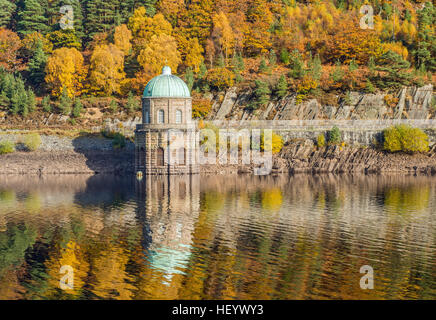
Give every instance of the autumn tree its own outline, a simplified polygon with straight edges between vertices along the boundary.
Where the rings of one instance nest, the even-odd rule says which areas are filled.
[[[224,67],[220,67],[218,68],[208,70],[206,78],[211,87],[221,90],[226,89],[234,85],[234,76],[233,72]]]
[[[132,46],[131,45],[132,34],[125,24],[121,24],[123,25],[120,25],[115,28],[114,37],[114,42],[115,46],[123,52],[125,56],[129,55]]]
[[[53,45],[48,38],[38,32],[32,32],[34,33],[29,33],[24,36],[22,40],[22,49],[24,56],[28,57],[33,54],[40,42],[41,44],[42,42],[42,48],[44,52],[44,53],[48,54],[52,53],[53,49]]]
[[[200,66],[203,63],[204,59],[202,54],[204,50],[203,49],[199,43],[198,39],[195,38],[193,39],[188,40],[189,45],[188,47],[188,51],[186,55],[185,60],[184,62],[185,66],[192,68],[192,69],[195,73],[199,72]]]
[[[210,33],[212,25],[213,7],[213,0],[192,0],[189,4],[186,10],[181,13],[180,26],[184,28],[188,38],[197,38],[203,46]]]
[[[224,53],[226,60],[227,60],[229,55],[234,46],[234,37],[232,29],[226,16],[224,12],[217,13],[213,17],[213,26],[212,37],[216,43],[220,51]]]
[[[164,16],[171,24],[174,28],[176,26],[180,16],[180,11],[184,10],[185,2],[184,0],[162,0],[158,1],[157,6],[158,12],[162,13]]]
[[[131,31],[133,36],[135,49],[138,51],[146,46],[150,41],[153,36],[158,36],[162,34],[168,35],[172,35],[172,28],[171,24],[167,21],[163,15],[159,13],[152,17],[147,16],[146,9],[143,7],[138,7],[134,12],[128,23],[128,26]]]
[[[66,47],[69,48],[75,48],[79,50],[80,50],[82,46],[74,31],[70,30],[58,30],[52,32],[47,35],[47,38],[52,44],[55,49]]]
[[[23,69],[24,67],[22,60],[18,56],[20,50],[22,46],[21,40],[16,33],[8,29],[0,28],[0,67],[7,71],[12,72],[18,71]]]
[[[151,75],[155,75],[159,73],[164,65],[170,66],[172,70],[176,71],[181,61],[180,53],[177,49],[177,44],[174,38],[166,34],[161,34],[152,36],[145,48],[141,50],[138,56],[138,61],[145,71]]]
[[[61,48],[53,51],[53,54],[48,58],[45,71],[46,75],[45,80],[53,96],[59,96],[64,88],[70,97],[81,95],[80,94],[83,88],[83,82],[86,76],[86,69],[84,65],[84,60],[82,55],[76,48]]]
[[[89,78],[91,91],[99,94],[108,96],[114,93],[120,93],[120,82],[125,76],[123,69],[124,69],[124,53],[116,46],[112,44],[108,45],[103,45],[97,46],[94,50],[90,60],[90,71]]]
[[[245,49],[249,54],[253,54],[266,53],[271,46],[271,35],[269,29],[273,21],[273,16],[269,9],[268,4],[266,0],[254,0],[250,2],[247,14],[247,20],[249,24],[248,30],[246,31],[245,44],[244,42]]]
[[[374,32],[358,28],[358,26],[346,25],[339,29],[338,32],[328,38],[323,49],[324,50],[323,54],[326,61],[331,62],[341,61],[342,63],[349,64],[352,59],[359,64],[366,64],[371,56],[376,58],[383,54],[383,49],[380,40]]]

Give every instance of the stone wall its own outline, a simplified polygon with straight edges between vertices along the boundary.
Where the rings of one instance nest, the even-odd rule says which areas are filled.
[[[282,136],[285,141],[301,138],[315,140],[321,134],[325,134],[336,125],[340,130],[344,141],[350,144],[369,145],[373,144],[375,140],[380,141],[382,131],[391,126],[403,124],[422,129],[429,137],[430,144],[436,143],[436,119],[407,119],[389,120],[385,120],[285,120],[263,121],[258,120],[244,121],[233,121],[217,120],[210,122],[217,127],[224,129],[234,129],[238,130],[245,129],[271,129]]]
[[[55,135],[49,135],[41,134],[41,144],[38,150],[42,151],[113,151],[112,143],[112,140],[99,136],[88,136],[66,137]],[[20,142],[23,142],[25,137],[25,132],[19,132],[8,131],[4,132],[0,132],[0,141],[10,141],[17,144],[18,151],[20,151]],[[126,139],[126,146],[124,150],[132,153],[134,149],[134,144],[130,141]]]

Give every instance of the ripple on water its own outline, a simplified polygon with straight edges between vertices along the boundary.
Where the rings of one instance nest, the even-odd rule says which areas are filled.
[[[267,177],[237,176],[230,177],[153,177],[136,184],[134,177],[83,176],[31,178],[8,177],[0,181],[0,298],[27,299],[148,299],[152,298],[175,299],[396,299],[435,299],[436,257],[436,179],[431,177],[335,176],[300,176]],[[75,272],[75,289],[70,292],[59,290],[59,267],[72,264]],[[362,265],[373,266],[375,290],[362,290],[359,285]]]

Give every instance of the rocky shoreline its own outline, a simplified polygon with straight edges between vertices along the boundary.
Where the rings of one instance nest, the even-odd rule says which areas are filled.
[[[372,147],[352,146],[343,146],[333,145],[318,149],[310,139],[302,139],[286,144],[281,152],[273,157],[273,163],[272,174],[279,173],[357,173],[361,174],[374,173],[396,173],[436,175],[436,145],[426,154],[409,155],[402,153],[391,154]],[[133,150],[119,150],[42,150],[34,152],[17,152],[0,156],[0,174],[27,174],[34,175],[57,174],[134,174],[134,155]],[[254,165],[217,165],[202,165],[201,174],[226,174],[253,173]]]
[[[130,152],[118,151],[90,151],[86,153],[70,150],[64,151],[47,151],[25,152],[17,152],[0,156],[0,174],[26,174],[33,175],[56,174],[96,174],[100,173],[107,174],[116,174],[133,173],[134,169],[134,154]]]

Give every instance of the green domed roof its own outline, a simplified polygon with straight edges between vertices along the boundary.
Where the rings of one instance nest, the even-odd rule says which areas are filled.
[[[162,74],[151,79],[146,86],[144,90],[143,97],[174,97],[189,98],[190,96],[190,92],[186,84],[183,80],[176,76],[171,74],[171,69],[168,65],[162,68]]]

